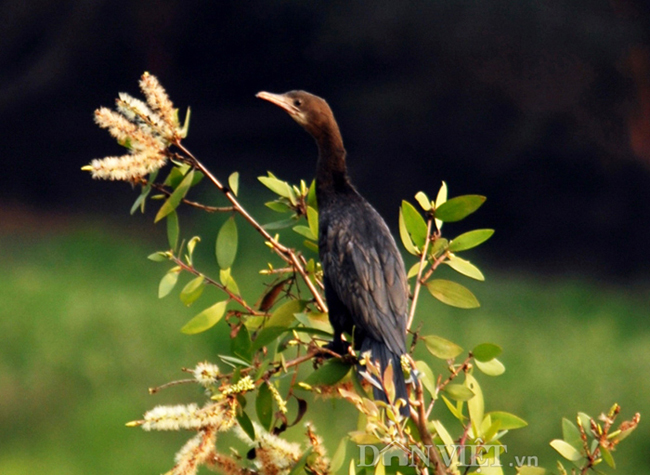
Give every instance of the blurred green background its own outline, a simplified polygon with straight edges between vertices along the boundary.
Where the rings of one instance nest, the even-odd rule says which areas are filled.
[[[223,322],[207,333],[189,337],[178,332],[181,326],[216,295],[207,293],[189,310],[178,301],[176,292],[161,301],[157,297],[157,284],[168,265],[146,261],[146,255],[165,246],[164,227],[154,226],[150,217],[135,216],[131,227],[80,216],[60,220],[55,227],[52,217],[32,215],[23,210],[23,224],[1,235],[0,294],[3,303],[0,324],[0,472],[4,475],[25,474],[162,473],[171,467],[173,455],[190,434],[146,433],[123,425],[155,405],[199,401],[204,397],[196,387],[173,387],[150,397],[146,388],[184,377],[179,368],[205,360],[216,361],[216,355],[228,349],[227,327]],[[478,374],[486,397],[486,410],[505,410],[523,417],[530,425],[505,437],[509,453],[501,459],[507,464],[524,455],[538,457],[540,465],[552,468],[557,458],[547,443],[561,436],[561,417],[573,420],[578,410],[596,416],[616,402],[623,406],[621,420],[649,410],[650,332],[645,324],[650,298],[648,282],[622,285],[566,275],[544,276],[492,270],[484,265],[487,283],[466,282],[483,303],[480,309],[467,311],[446,307],[423,294],[416,321],[423,321],[425,331],[440,335],[468,348],[487,340],[503,345],[506,373],[496,379]],[[306,419],[313,421],[332,453],[355,416],[344,401],[316,400]],[[234,272],[244,292],[252,296],[262,288],[256,271],[270,257],[259,239],[240,223],[241,245]],[[639,429],[623,443],[616,456],[620,473],[645,473],[648,462],[650,430],[643,419]],[[181,212],[182,230],[187,238],[196,233],[204,237],[198,252],[200,268],[214,271],[213,242],[222,217],[202,217],[190,212],[187,220]],[[287,432],[292,439],[301,440],[304,431],[301,424]],[[444,371],[444,365],[423,353],[436,372]],[[338,416],[332,425],[330,405],[351,417]],[[43,220],[53,223],[46,234],[38,229]],[[471,259],[482,265],[479,247]],[[116,192],[130,193],[127,187],[116,185]]]

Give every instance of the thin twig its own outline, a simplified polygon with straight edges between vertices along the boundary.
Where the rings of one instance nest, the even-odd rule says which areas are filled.
[[[267,315],[265,312],[261,312],[250,307],[241,297],[230,290],[224,285],[204,275],[192,266],[188,265],[179,258],[173,255],[170,259],[176,264],[184,270],[194,275],[203,277],[206,282],[218,288],[227,293],[230,299],[233,300],[245,308],[250,315],[261,316]]]
[[[210,213],[221,212],[231,212],[235,211],[234,207],[230,206],[224,207],[218,207],[206,205],[193,201],[183,198],[182,202],[185,204],[195,208],[197,208]],[[151,183],[151,187],[156,190],[168,196],[172,195],[172,192],[159,183]],[[141,183],[145,185],[149,182],[145,179],[141,179]]]

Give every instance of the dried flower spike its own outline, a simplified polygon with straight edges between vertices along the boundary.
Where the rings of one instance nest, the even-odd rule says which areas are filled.
[[[81,169],[92,173],[93,178],[111,180],[134,181],[166,165],[169,146],[179,142],[187,133],[187,124],[182,129],[179,124],[177,111],[157,79],[146,72],[140,80],[140,87],[146,98],[146,103],[125,93],[120,93],[116,103],[117,111],[112,111],[105,107],[95,110],[95,121],[100,127],[108,129],[109,133],[116,138],[119,144],[129,149],[129,154],[117,157],[109,157],[94,160]]]

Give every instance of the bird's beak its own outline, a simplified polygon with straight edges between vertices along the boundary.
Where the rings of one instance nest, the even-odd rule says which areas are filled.
[[[266,100],[278,106],[284,110],[294,118],[298,115],[300,111],[297,107],[293,105],[292,101],[289,97],[284,94],[276,94],[262,91],[258,93],[257,92],[256,97]]]

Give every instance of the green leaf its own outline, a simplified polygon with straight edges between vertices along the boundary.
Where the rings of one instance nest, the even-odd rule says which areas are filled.
[[[318,207],[316,193],[316,183],[314,178],[311,183],[308,191],[307,198],[307,205],[317,211],[318,211]]]
[[[239,424],[242,429],[249,437],[252,441],[256,441],[256,436],[254,427],[249,417],[242,409],[241,413],[236,415],[236,418]]]
[[[448,192],[446,183],[443,181],[437,195],[435,202],[435,207],[438,208],[447,201]],[[435,219],[435,223],[438,230],[441,230],[443,224],[440,219]]]
[[[450,254],[447,260],[444,261],[444,263],[459,273],[468,277],[481,281],[485,280],[484,276],[481,271],[467,260],[461,258],[453,254]]]
[[[301,474],[307,472],[304,469],[308,459],[311,454],[313,450],[313,447],[309,447],[309,448],[305,450],[301,457],[292,468],[288,475],[296,475]]]
[[[306,305],[306,302],[301,300],[290,300],[285,303],[276,309],[272,314],[266,325],[268,327],[276,326],[286,328],[290,326],[295,320],[294,314],[303,311]]]
[[[171,256],[169,252],[158,251],[147,256],[147,260],[148,259],[155,262],[162,262],[170,259]]]
[[[563,439],[568,443],[578,450],[582,449],[582,441],[581,434],[578,428],[569,420],[563,417],[562,422],[562,427]]]
[[[489,361],[483,362],[476,359],[475,364],[480,371],[489,376],[499,376],[505,372],[505,366],[496,358]]]
[[[303,243],[306,248],[314,252],[318,253],[319,251],[318,244],[312,241],[306,240]]]
[[[207,330],[216,324],[223,316],[226,309],[227,301],[223,301],[217,303],[212,306],[207,308],[198,314],[185,325],[181,328],[181,332],[188,334],[196,334]]]
[[[414,243],[418,248],[422,249],[427,237],[427,224],[422,216],[412,204],[404,200],[401,207],[404,223]]]
[[[169,173],[164,182],[164,185],[170,187],[174,189],[180,184],[183,179],[185,175],[190,169],[189,165],[185,164],[181,164],[183,165],[178,165],[172,168]]]
[[[343,437],[339,443],[337,448],[332,457],[330,465],[330,473],[338,473],[340,469],[343,465],[345,460],[347,444],[350,438],[347,437]]]
[[[225,269],[221,269],[220,271],[220,280],[223,285],[231,292],[236,295],[241,295],[238,287],[233,277],[232,277],[230,268]]]
[[[427,282],[426,286],[433,297],[448,305],[460,308],[476,308],[480,306],[479,302],[473,294],[465,287],[457,283],[451,281],[440,279],[434,279]]]
[[[416,367],[421,376],[420,378],[422,383],[425,388],[434,399],[437,398],[436,384],[434,375],[430,367],[423,360],[417,360],[416,363]]]
[[[256,411],[259,421],[263,428],[270,431],[273,420],[273,398],[271,390],[268,386],[268,382],[261,384],[259,388],[256,400]]]
[[[458,401],[467,401],[473,398],[475,395],[471,390],[464,385],[460,384],[448,384],[443,390],[444,393],[448,395],[452,399]]]
[[[319,220],[318,211],[309,205],[307,208],[307,216],[309,227],[313,235],[317,238],[319,234]]]
[[[168,214],[166,219],[167,227],[167,232],[168,242],[172,250],[176,250],[178,242],[179,232],[179,226],[178,215],[176,211],[172,211],[172,212]]]
[[[158,295],[159,298],[162,298],[168,295],[173,289],[177,283],[180,271],[180,268],[174,267],[164,275],[159,284]]]
[[[432,207],[431,205],[431,201],[425,193],[421,191],[419,191],[415,196],[416,200],[425,211],[430,211]]]
[[[218,355],[219,358],[225,363],[229,365],[234,368],[241,367],[247,368],[251,368],[252,367],[250,363],[246,361],[239,358],[225,355]]]
[[[494,229],[480,229],[467,232],[460,235],[451,241],[449,245],[449,250],[452,252],[459,252],[473,248],[488,240],[494,233]]]
[[[520,467],[517,467],[517,475],[544,475],[547,473],[545,468],[538,467],[531,465],[524,465]]]
[[[261,176],[257,178],[261,182],[268,188],[275,193],[280,196],[287,198],[291,200],[293,196],[292,204],[295,199],[293,191],[290,185],[286,182],[270,176]]]
[[[333,358],[329,360],[322,366],[308,376],[304,382],[312,386],[321,385],[329,386],[336,383],[345,377],[352,367],[350,363],[338,358]]]
[[[405,223],[403,213],[400,207],[399,216],[399,230],[401,239],[403,244],[406,251],[413,255],[419,255],[419,251],[415,246],[411,238]]]
[[[565,441],[560,439],[556,439],[550,442],[550,444],[561,456],[568,460],[575,462],[579,461],[583,458],[582,454],[577,450],[572,445]]]
[[[487,413],[491,418],[493,422],[498,420],[500,423],[500,430],[510,430],[522,428],[527,426],[529,424],[527,422],[515,415],[511,414],[507,412],[499,411],[494,411]]]
[[[472,349],[472,353],[475,359],[482,362],[486,362],[491,360],[499,356],[502,352],[502,348],[496,344],[488,343],[484,343],[478,345]]]
[[[601,454],[603,459],[607,464],[607,465],[613,469],[615,469],[616,465],[612,455],[610,451],[606,448],[601,446],[600,449]]]
[[[265,230],[270,231],[282,229],[289,227],[295,224],[296,220],[292,218],[288,219],[274,222],[268,223],[262,226]]]
[[[440,395],[448,409],[456,419],[460,421],[461,423],[463,422],[465,418],[462,413],[462,405],[460,408],[455,405],[448,399],[443,395]]]
[[[180,300],[184,305],[189,306],[198,299],[201,295],[205,287],[205,280],[203,276],[199,276],[187,283],[180,293]]]
[[[145,205],[146,199],[152,189],[152,185],[155,181],[157,177],[159,169],[155,171],[151,172],[148,178],[147,183],[142,189],[142,191],[131,207],[130,213],[132,216],[139,207],[144,214],[145,209]]]
[[[438,219],[444,222],[455,222],[463,219],[477,210],[485,201],[486,197],[478,195],[465,195],[463,196],[455,197],[436,207],[435,214],[436,219]]]
[[[229,187],[233,194],[236,196],[238,195],[239,177],[239,173],[238,172],[234,172],[229,176],[228,181]]]
[[[428,351],[435,357],[446,360],[448,359],[452,359],[459,355],[463,350],[461,347],[454,343],[441,337],[434,335],[428,335],[421,338],[424,342]]]
[[[218,263],[221,269],[227,269],[231,267],[235,259],[238,245],[238,232],[234,216],[232,216],[225,221],[218,234],[216,244],[216,255]]]
[[[312,230],[308,227],[303,225],[297,225],[292,228],[295,232],[313,241],[317,241],[317,236],[313,234]]]
[[[286,212],[291,211],[291,207],[287,204],[283,202],[279,201],[273,201],[265,203],[265,206],[277,212],[283,213]]]
[[[178,186],[162,205],[157,214],[153,222],[157,222],[175,210],[186,195],[190,188],[194,177],[194,170],[190,170]]]
[[[256,351],[274,340],[285,331],[296,320],[294,314],[300,312],[305,308],[306,302],[298,300],[290,300],[275,310],[267,322],[265,326],[259,333],[253,344],[253,351]]]
[[[471,374],[467,373],[465,375],[465,386],[474,393],[475,396],[467,402],[470,419],[477,430],[484,418],[484,401],[482,391],[476,379]],[[480,436],[482,434],[476,434]]]
[[[249,331],[245,325],[241,325],[239,328],[235,337],[231,339],[231,353],[245,360],[250,362],[252,356],[251,347],[252,349],[252,344]]]

